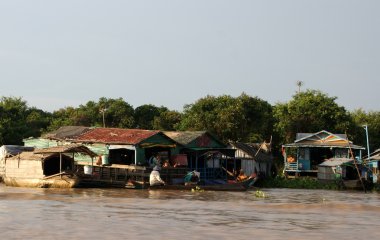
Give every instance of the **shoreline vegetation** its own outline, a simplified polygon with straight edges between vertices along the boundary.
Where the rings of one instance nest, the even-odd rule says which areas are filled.
[[[289,179],[283,176],[279,176],[274,177],[270,177],[259,181],[255,184],[256,187],[261,188],[278,188],[301,189],[309,189],[338,190],[358,190],[363,191],[363,188],[352,189],[348,188],[343,185],[342,181],[339,180],[326,182],[322,182],[315,178],[309,177],[301,177]],[[366,191],[380,192],[380,184],[366,184]]]
[[[152,104],[141,105],[135,108],[122,98],[101,98],[97,101],[90,101],[77,107],[65,107],[52,112],[47,112],[35,107],[31,107],[20,97],[0,97],[0,145],[23,145],[23,140],[31,137],[37,138],[48,132],[53,131],[63,126],[74,126],[140,129],[167,131],[207,131],[224,142],[235,141],[246,143],[257,143],[265,141],[271,141],[276,169],[281,169],[283,165],[283,159],[281,153],[281,144],[293,142],[298,132],[316,132],[322,129],[336,133],[346,133],[355,144],[367,147],[366,137],[369,137],[369,149],[373,151],[380,148],[380,111],[371,111],[367,112],[361,109],[350,111],[337,103],[337,97],[331,97],[321,91],[308,89],[304,91],[297,91],[288,102],[270,104],[265,100],[242,93],[239,97],[233,97],[229,95],[212,96],[208,95],[197,100],[193,103],[184,105],[183,111],[175,111],[162,106],[158,107]],[[262,182],[263,186],[280,187],[293,187],[317,189],[339,189],[339,185],[319,183],[311,179],[296,179],[286,180],[281,177],[276,177]],[[363,129],[363,125],[368,126],[368,133]]]

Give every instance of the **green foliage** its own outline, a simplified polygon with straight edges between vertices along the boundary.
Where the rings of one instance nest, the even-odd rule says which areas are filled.
[[[240,95],[237,99],[227,95],[218,96],[220,97],[208,96],[200,99],[193,104],[187,105],[185,107],[184,114],[181,122],[179,126],[179,130],[207,130],[221,138],[222,140],[227,141],[227,140],[253,142],[261,141],[266,138],[269,138],[272,131],[273,118],[272,117],[272,108],[270,104],[258,98],[253,98],[245,94]]]
[[[256,190],[255,193],[255,197],[258,198],[268,198],[269,196],[264,192],[260,190]]]
[[[277,104],[274,108],[274,116],[276,120],[275,129],[277,136],[282,136],[282,142],[293,142],[297,133],[304,132],[317,132],[321,130],[326,130],[335,133],[343,133],[348,129],[353,126],[353,122],[349,114],[344,107],[340,106],[335,102],[336,97],[330,97],[320,91],[312,90],[308,90],[304,92],[300,92],[294,95],[292,100],[285,104],[281,103]]]
[[[363,125],[368,125],[368,132],[371,152],[379,148],[380,148],[380,111],[374,111],[366,112],[361,109],[357,110],[352,112],[351,115],[357,127],[356,128],[353,134],[355,142],[363,146],[367,146],[366,139],[366,134]]]
[[[26,102],[20,98],[12,97],[1,97],[0,102],[0,145],[7,144],[22,144],[22,139],[31,136],[35,137],[40,135],[43,130],[47,127],[49,120],[49,114],[37,109],[28,107]]]
[[[54,112],[51,123],[48,130],[53,130],[57,129],[62,126],[76,125],[81,126],[96,126],[100,127],[103,126],[103,110],[104,112],[104,123],[106,127],[131,128],[134,126],[134,110],[132,106],[125,102],[122,98],[114,99],[100,98],[98,102],[90,101],[85,104],[86,105],[81,105],[77,108],[70,107],[64,108]]]
[[[326,189],[337,190],[341,188],[337,182],[327,183],[323,183],[314,178],[306,177],[300,177],[292,179],[288,179],[284,177],[278,176],[274,177],[276,178],[267,178],[258,182],[257,186],[267,188],[283,188],[304,189]]]
[[[135,123],[134,120],[134,111],[133,107],[122,99],[123,98],[113,99],[101,98],[98,103],[99,107],[99,114],[101,109],[106,109],[105,114],[105,123],[106,127],[127,128],[133,128]],[[101,115],[100,113],[98,116]]]
[[[160,113],[160,115],[155,117],[153,121],[153,129],[157,130],[168,131],[173,131],[177,129],[177,127],[181,121],[182,115],[182,114],[176,111],[172,111],[168,110]]]
[[[135,111],[134,115],[135,125],[136,128],[145,129],[154,129],[154,122],[155,118],[160,117],[161,113],[168,111],[169,110],[165,107],[157,107],[151,104],[145,104],[147,105],[142,105],[136,108]]]

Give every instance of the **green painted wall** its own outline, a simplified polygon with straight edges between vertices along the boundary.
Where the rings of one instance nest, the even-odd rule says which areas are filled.
[[[28,138],[23,140],[24,144],[24,146],[38,148],[45,148],[58,146],[58,142],[56,141],[51,140],[47,139],[39,138]]]

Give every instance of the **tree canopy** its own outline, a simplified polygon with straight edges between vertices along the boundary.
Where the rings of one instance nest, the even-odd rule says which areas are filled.
[[[251,97],[243,93],[242,95],[236,98],[226,95],[216,97],[212,96],[207,96],[198,100],[194,104],[186,105],[182,119],[179,126],[179,129],[184,130],[206,130],[220,137],[223,141],[231,140],[236,141],[257,142],[270,137],[273,127],[272,108],[270,104],[263,100]]]
[[[0,102],[0,145],[7,144],[22,144],[22,139],[29,136],[38,137],[44,129],[48,126],[50,114],[44,112],[35,108],[29,108],[26,102],[20,98],[14,97],[1,97]]]
[[[328,95],[316,90],[308,90],[306,91],[296,93],[288,103],[279,103],[274,106],[274,112],[275,122],[274,126],[277,134],[282,140],[284,142],[289,142],[294,141],[296,133],[302,132],[307,133],[317,132],[321,130],[326,130],[335,133],[343,133],[353,125],[353,122],[349,114],[344,107],[340,106],[336,103],[336,97],[329,97]]]
[[[375,150],[380,148],[380,111],[372,111],[366,112],[361,109],[359,109],[352,112],[351,115],[357,127],[355,133],[353,134],[357,143],[367,147],[366,138],[366,132],[364,126],[367,126],[368,130],[368,135],[370,147],[371,152]]]

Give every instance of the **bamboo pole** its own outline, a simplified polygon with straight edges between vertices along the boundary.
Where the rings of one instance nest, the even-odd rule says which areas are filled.
[[[358,167],[357,162],[353,153],[350,142],[348,138],[347,131],[346,134],[346,138],[348,145],[351,156],[354,162],[355,167],[357,171],[361,184],[364,191],[365,193],[366,191],[366,189],[363,181]]]

